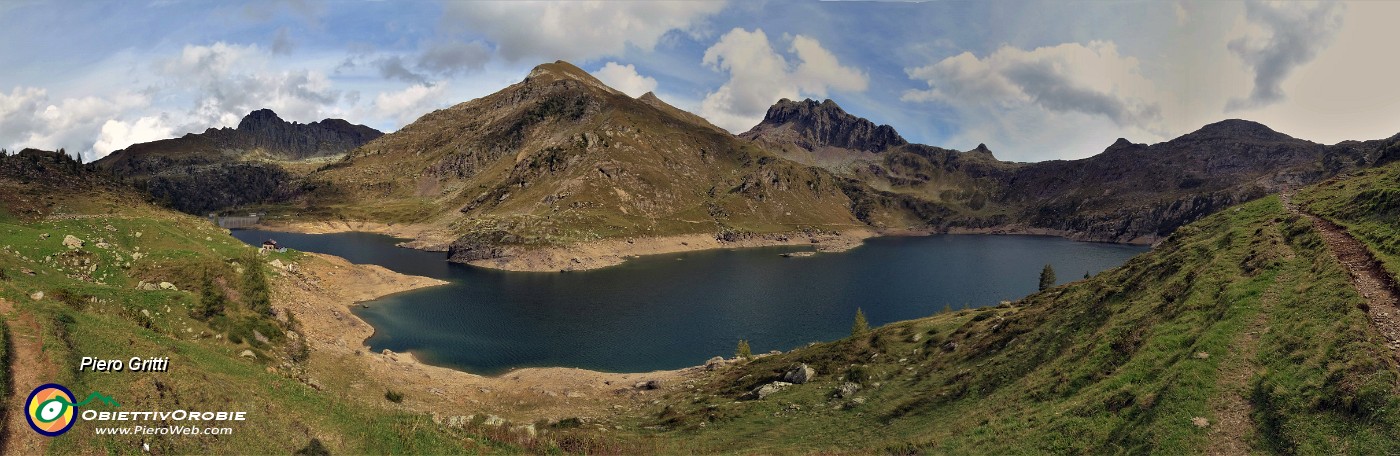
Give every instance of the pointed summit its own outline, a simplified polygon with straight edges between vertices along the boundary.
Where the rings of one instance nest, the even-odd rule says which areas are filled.
[[[252,111],[242,119],[236,129],[243,132],[254,133],[259,131],[263,131],[281,126],[287,123],[274,112],[270,109],[265,108]]]
[[[761,123],[740,136],[751,139],[769,139],[782,142],[781,137],[791,136],[788,140],[809,151],[824,147],[831,147],[870,152],[880,152],[890,148],[909,144],[889,125],[877,125],[870,121],[847,113],[831,99],[820,102],[810,99],[794,101],[783,98],[770,107]]]
[[[729,135],[729,133],[718,127],[712,124],[705,119],[697,115],[671,105],[663,101],[652,92],[648,92],[637,98],[640,102],[691,123],[709,129]]]
[[[527,84],[549,83],[569,80],[576,81],[612,94],[621,94],[623,93],[608,86],[584,70],[566,61],[560,60],[551,63],[542,64],[533,68],[523,82]]]

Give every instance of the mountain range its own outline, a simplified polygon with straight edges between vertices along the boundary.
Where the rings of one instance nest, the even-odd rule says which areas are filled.
[[[246,115],[235,128],[208,129],[202,133],[191,133],[182,137],[137,144],[110,154],[94,163],[97,167],[143,188],[159,201],[184,212],[201,213],[246,205],[280,201],[290,194],[295,176],[308,170],[305,163],[339,156],[384,134],[378,130],[339,119],[331,119],[305,124],[285,121],[270,109],[260,109]]]
[[[1136,144],[1120,137],[1099,154],[1083,159],[1024,163],[1000,161],[985,145],[962,151],[908,142],[892,127],[851,115],[831,100],[779,100],[752,130],[736,136],[648,94],[633,99],[565,61],[535,67],[524,80],[493,94],[429,113],[389,135],[334,119],[306,125],[287,124],[267,110],[252,112],[238,127],[132,146],[97,163],[117,174],[147,177],[147,189],[182,210],[201,211],[253,206],[296,220],[356,220],[418,227],[434,239],[418,245],[451,251],[453,261],[473,261],[592,241],[706,234],[726,242],[755,236],[856,230],[1051,234],[1087,241],[1153,243],[1182,225],[1233,204],[1400,157],[1400,135],[1381,140],[1324,145],[1291,137],[1249,120],[1224,120],[1162,144]],[[274,189],[207,202],[206,192],[179,188],[177,175],[225,186]],[[314,168],[294,164],[325,156]]]

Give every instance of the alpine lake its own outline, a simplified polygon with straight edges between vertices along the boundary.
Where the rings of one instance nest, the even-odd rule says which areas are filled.
[[[353,312],[376,329],[367,343],[374,351],[410,352],[427,363],[485,375],[499,374],[515,368],[563,366],[613,372],[640,372],[700,365],[713,356],[733,356],[738,339],[748,339],[755,353],[795,348],[816,341],[828,341],[848,336],[858,307],[873,325],[928,316],[944,310],[994,305],[1036,292],[1042,266],[1051,264],[1061,284],[1120,265],[1148,247],[1071,241],[1056,237],[1007,235],[944,235],[872,238],[851,251],[788,258],[781,254],[812,249],[801,247],[774,247],[716,250],[638,257],[614,267],[576,272],[509,272],[446,262],[446,254],[396,247],[400,239],[370,233],[302,234],[242,229],[231,232],[239,239],[255,246],[270,238],[292,249],[340,256],[352,262],[375,264],[400,273],[437,278],[450,284],[396,294],[353,306]]]

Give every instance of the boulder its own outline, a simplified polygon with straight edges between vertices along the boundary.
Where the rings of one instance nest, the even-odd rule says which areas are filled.
[[[71,235],[65,235],[62,243],[66,248],[71,249],[77,249],[82,247],[84,243],[81,239]]]
[[[178,291],[178,288],[170,282],[160,282],[158,285],[159,289],[166,290]]]
[[[240,352],[239,356],[247,358],[256,358],[256,355],[250,350],[246,350],[246,349],[241,352]]]
[[[483,424],[487,426],[500,426],[506,423],[503,418],[493,415],[488,415],[484,421]]]
[[[751,399],[761,400],[772,394],[782,390],[792,385],[792,383],[776,381],[761,386],[751,391],[748,395]]]
[[[815,377],[816,371],[804,363],[790,369],[783,375],[783,381],[794,384],[803,384],[808,382]]]
[[[661,382],[658,380],[645,380],[647,381],[638,382],[634,385],[636,389],[645,390],[655,390],[661,388]]]
[[[257,330],[253,330],[252,334],[254,339],[259,342],[265,344],[270,343],[270,340],[264,335]]]
[[[41,301],[44,297],[45,295],[43,291],[37,291],[31,294],[30,293],[30,298],[35,301]]]
[[[860,390],[860,385],[852,382],[846,382],[841,385],[833,392],[833,396],[844,399],[850,398]]]
[[[726,365],[726,361],[723,357],[719,356],[715,356],[707,361],[705,364],[705,368],[711,371],[716,370]]]

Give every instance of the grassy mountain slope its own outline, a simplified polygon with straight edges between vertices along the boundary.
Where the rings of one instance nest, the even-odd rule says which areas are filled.
[[[1268,197],[1206,217],[1177,231],[1157,248],[1115,269],[996,307],[954,312],[887,325],[866,336],[811,346],[718,371],[692,391],[669,398],[647,422],[668,429],[657,433],[712,450],[767,452],[852,451],[882,447],[893,453],[1103,453],[1112,452],[1181,454],[1206,452],[1389,453],[1400,451],[1400,401],[1396,394],[1400,372],[1358,305],[1363,302],[1307,220],[1286,211],[1277,197]],[[819,373],[814,382],[789,387],[762,400],[741,400],[748,391],[778,379],[795,363],[807,363]],[[859,392],[841,399],[833,393],[846,380],[861,385]]]
[[[498,245],[546,246],[617,237],[730,232],[762,233],[842,229],[864,225],[850,214],[850,202],[829,173],[783,160],[653,99],[636,100],[608,87],[572,64],[559,62],[537,66],[527,78],[496,93],[425,115],[407,127],[360,147],[343,160],[312,173],[299,218],[349,219],[436,225],[471,242]]]
[[[95,452],[138,453],[144,442],[156,453],[289,453],[307,446],[314,437],[336,453],[454,453],[504,449],[485,440],[467,441],[465,433],[435,427],[427,417],[346,400],[307,386],[297,322],[252,310],[243,277],[269,260],[298,261],[298,252],[250,258],[251,249],[203,220],[146,204],[138,194],[58,154],[28,150],[0,161],[0,279],[0,314],[8,341],[4,369],[12,395],[4,403],[9,422],[6,446],[17,454],[74,454]],[[48,439],[29,431],[17,407],[29,390],[42,382],[58,382],[81,396],[97,390],[119,401],[121,408],[91,405],[94,410],[135,411],[187,409],[248,411],[250,420],[232,424],[231,436],[96,436],[96,423],[85,422],[61,437]],[[168,373],[106,373],[76,370],[81,355],[125,360],[133,356],[172,358]],[[202,279],[206,274],[214,280],[213,292],[228,300],[225,312],[208,320],[193,316],[201,304]],[[138,288],[140,282],[171,282],[178,290]],[[83,246],[69,249],[63,243],[67,235],[81,239]]]
[[[1400,282],[1400,225],[1395,221],[1400,220],[1400,162],[1387,166],[1358,172],[1354,177],[1330,179],[1317,185],[1315,190],[1300,194],[1299,203],[1307,207],[1310,212],[1324,217],[1342,226],[1371,250],[1395,279]],[[1400,142],[1392,149],[1400,153]]]

